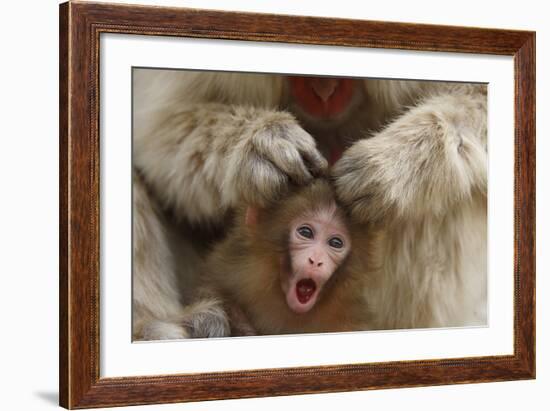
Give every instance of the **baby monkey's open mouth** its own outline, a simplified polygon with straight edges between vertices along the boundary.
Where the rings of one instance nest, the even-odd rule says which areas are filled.
[[[306,304],[311,298],[315,293],[317,286],[314,280],[307,278],[308,279],[303,279],[297,282],[296,287],[296,294],[298,301],[302,304]]]

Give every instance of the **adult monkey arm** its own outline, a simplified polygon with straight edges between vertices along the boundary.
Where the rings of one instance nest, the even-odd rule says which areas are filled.
[[[333,170],[340,199],[348,205],[355,216],[361,220],[378,220],[387,217],[421,218],[428,214],[442,216],[458,203],[468,201],[477,196],[486,196],[487,182],[487,128],[486,85],[440,84],[436,83],[426,87],[414,107],[406,111],[381,131],[369,138],[358,141],[346,151]]]
[[[174,259],[171,252],[163,218],[155,204],[150,197],[140,176],[134,172],[133,179],[133,202],[134,206],[133,227],[133,261],[134,267],[132,280],[133,284],[133,308],[132,337],[136,340],[176,339],[188,337],[188,332],[171,319],[180,315],[182,308],[180,294],[178,290]]]
[[[416,98],[411,108],[402,104],[401,112],[394,116],[388,126],[369,138],[357,141],[343,156],[332,171],[339,198],[348,208],[357,222],[378,221],[381,233],[376,245],[382,262],[372,274],[380,280],[377,286],[366,289],[367,298],[376,309],[376,329],[485,325],[487,321],[487,140],[486,86],[479,85],[431,83],[412,91]],[[390,83],[367,82],[367,87],[377,88],[391,100],[400,101]]]
[[[304,185],[326,168],[327,163],[318,151],[314,139],[300,127],[291,114],[278,110],[282,91],[282,79],[276,76],[246,75],[226,73],[159,72],[144,70],[134,74],[134,87],[142,93],[135,97],[134,164],[163,205],[181,217],[185,217],[192,222],[218,222],[226,211],[243,202],[262,205],[284,192],[290,181]]]

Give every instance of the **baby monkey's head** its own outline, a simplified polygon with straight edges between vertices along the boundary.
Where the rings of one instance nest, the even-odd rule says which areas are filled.
[[[260,211],[253,208],[248,209],[246,215],[247,224],[258,236],[257,240],[270,243],[277,252],[280,284],[283,295],[290,310],[299,314],[308,312],[316,305],[323,289],[347,257],[351,249],[351,238],[346,216],[336,201],[332,186],[324,179],[317,179],[308,186],[297,189],[277,204]]]

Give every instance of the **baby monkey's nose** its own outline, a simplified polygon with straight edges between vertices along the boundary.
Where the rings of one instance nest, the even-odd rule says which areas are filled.
[[[310,257],[308,259],[310,264],[315,265],[318,267],[322,266],[323,263],[320,261],[317,262],[315,261]]]

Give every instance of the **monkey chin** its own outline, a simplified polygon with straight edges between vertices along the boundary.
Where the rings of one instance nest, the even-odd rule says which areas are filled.
[[[298,314],[303,314],[311,310],[317,301],[321,285],[309,276],[304,278],[299,278],[291,280],[290,283],[285,291],[287,304],[292,311]]]

